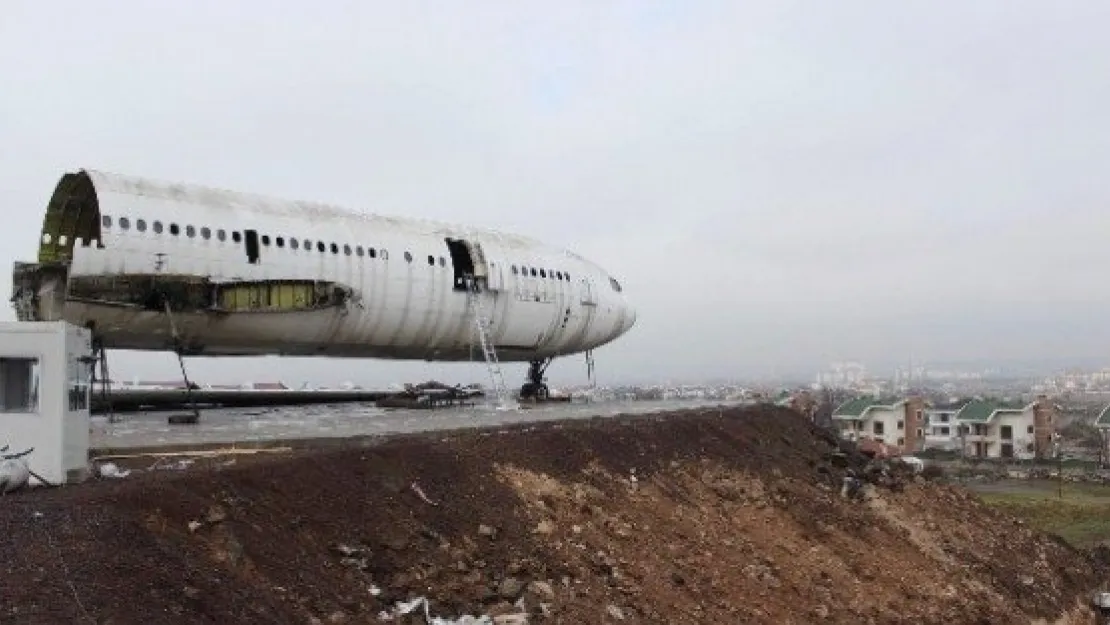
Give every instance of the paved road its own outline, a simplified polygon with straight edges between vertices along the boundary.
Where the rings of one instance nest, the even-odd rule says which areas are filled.
[[[155,446],[267,441],[289,439],[344,437],[440,430],[472,426],[483,426],[625,414],[638,414],[716,405],[723,402],[685,401],[621,401],[574,404],[552,404],[528,409],[499,411],[484,407],[448,408],[433,410],[399,410],[357,405],[289,407],[203,411],[199,425],[167,425],[167,413],[122,415],[122,421],[110,424],[104,417],[94,417],[90,445],[94,449],[112,448],[117,449]]]

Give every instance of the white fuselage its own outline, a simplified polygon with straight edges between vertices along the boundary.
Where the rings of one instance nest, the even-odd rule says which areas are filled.
[[[70,245],[66,281],[132,276],[201,276],[216,285],[292,281],[333,283],[349,289],[352,297],[341,305],[314,309],[292,309],[263,302],[233,311],[187,310],[167,311],[102,301],[87,289],[75,298],[67,285],[38,286],[37,319],[59,319],[93,327],[107,349],[167,350],[175,330],[192,353],[210,355],[256,355],[267,354],[446,360],[481,359],[474,316],[483,312],[490,322],[490,338],[501,360],[530,361],[593,349],[614,340],[634,326],[635,314],[619,284],[597,265],[577,255],[520,236],[414,220],[359,214],[309,202],[291,202],[207,188],[162,183],[82,170],[94,189],[100,240],[59,241],[59,231],[44,225],[43,244]],[[482,286],[477,291],[459,286],[456,267],[471,262],[468,272]],[[448,240],[461,241],[453,256]]]

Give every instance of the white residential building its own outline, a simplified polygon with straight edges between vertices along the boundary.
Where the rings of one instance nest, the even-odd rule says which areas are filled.
[[[1051,456],[1051,444],[1056,424],[1056,407],[1043,397],[1026,405],[980,400],[971,401],[956,413],[956,419],[960,426],[959,434],[964,455],[971,457],[998,459],[1028,459]]]

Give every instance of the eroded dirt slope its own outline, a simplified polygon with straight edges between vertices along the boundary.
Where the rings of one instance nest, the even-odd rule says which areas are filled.
[[[0,621],[24,623],[241,623],[380,622],[377,615],[402,600],[426,596],[435,615],[512,614],[522,605],[534,623],[975,623],[1088,622],[1081,604],[1103,578],[1095,560],[980,504],[973,496],[953,487],[911,480],[903,489],[869,488],[864,501],[849,502],[838,495],[844,468],[828,462],[833,443],[798,415],[779,408],[695,410],[662,416],[553,423],[507,429],[404,436],[362,448],[310,452],[204,471],[151,473],[54,491],[12,495],[0,503],[3,533]]]

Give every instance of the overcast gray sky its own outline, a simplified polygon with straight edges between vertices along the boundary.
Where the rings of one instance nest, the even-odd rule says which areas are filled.
[[[916,360],[1079,358],[1109,353],[1110,181],[1110,3],[1017,0],[860,2],[716,1],[431,2],[281,1],[101,2],[4,0],[0,23],[0,245],[13,258],[33,259],[45,202],[62,171],[85,167],[344,205],[367,211],[442,219],[525,233],[576,250],[621,278],[638,309],[637,328],[596,355],[600,382],[809,371],[835,359],[903,362],[911,349]],[[191,364],[195,378],[387,382],[440,377],[449,381],[485,381],[483,368],[380,361],[203,360]],[[169,355],[117,354],[113,366],[122,375],[173,377],[177,367]],[[585,366],[577,356],[550,369],[555,384],[584,382]],[[0,290],[10,293],[10,268],[0,270]],[[519,364],[509,371],[514,384],[524,373]]]

